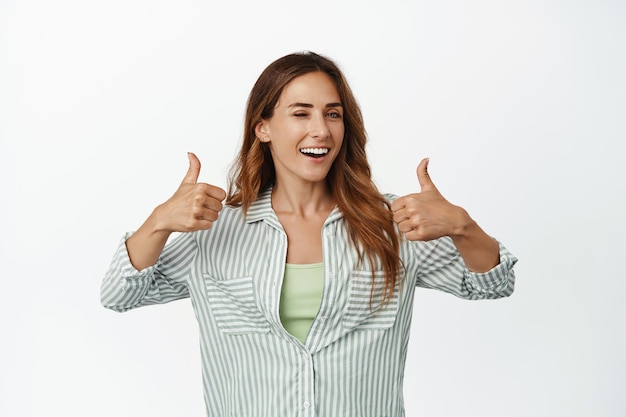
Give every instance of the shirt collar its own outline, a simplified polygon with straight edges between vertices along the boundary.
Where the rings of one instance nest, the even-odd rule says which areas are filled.
[[[254,200],[248,209],[246,216],[246,223],[250,224],[262,220],[276,217],[271,204],[271,199],[272,187],[268,187],[268,188],[260,193],[255,201]]]

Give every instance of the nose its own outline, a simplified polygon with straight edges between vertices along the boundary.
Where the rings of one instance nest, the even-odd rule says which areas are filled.
[[[324,139],[330,136],[330,133],[327,125],[327,121],[322,114],[317,114],[311,118],[309,129],[311,137],[318,139]]]

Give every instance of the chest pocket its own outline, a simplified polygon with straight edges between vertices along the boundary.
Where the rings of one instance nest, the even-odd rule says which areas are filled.
[[[269,324],[259,311],[255,302],[254,289],[252,277],[241,277],[223,280],[216,280],[207,275],[204,275],[208,298],[211,310],[215,318],[218,327],[223,333],[233,335],[239,335],[253,333],[265,333],[269,331]]]
[[[391,327],[395,322],[398,311],[399,299],[399,290],[397,284],[391,299],[385,305],[381,306],[384,284],[384,271],[374,271],[374,284],[372,284],[372,271],[362,271],[354,270],[351,275],[348,292],[348,297],[343,319],[342,323],[344,328],[351,330],[383,330]]]

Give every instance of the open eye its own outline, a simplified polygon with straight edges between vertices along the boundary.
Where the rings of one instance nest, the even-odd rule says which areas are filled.
[[[338,112],[334,111],[332,112],[328,112],[326,116],[330,118],[340,118],[343,116]]]

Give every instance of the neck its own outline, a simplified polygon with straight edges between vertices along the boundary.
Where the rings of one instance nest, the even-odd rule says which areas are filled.
[[[301,217],[307,217],[321,213],[329,213],[335,206],[329,189],[325,182],[317,183],[301,184],[297,185],[277,182],[274,186],[272,192],[272,206],[275,212],[289,214]]]

